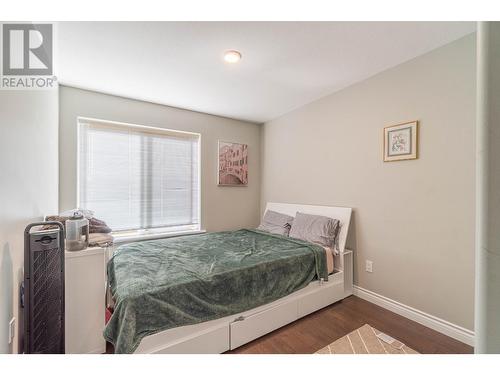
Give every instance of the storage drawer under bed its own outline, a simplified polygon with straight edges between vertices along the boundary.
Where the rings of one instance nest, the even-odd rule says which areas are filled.
[[[144,351],[141,345],[135,353],[139,354],[144,353],[167,354],[184,354],[188,353],[205,354],[215,354],[222,353],[229,350],[230,328],[228,324],[227,324],[201,331],[185,337],[166,345],[166,346],[155,348],[148,348]]]
[[[242,345],[266,334],[297,319],[297,301],[293,300],[246,317],[242,320],[234,321],[230,326],[230,344],[232,350]]]
[[[311,293],[300,293],[300,297],[292,295],[287,300],[280,304],[270,307],[247,316],[242,316],[242,320],[236,320],[230,324],[230,348],[234,349],[290,323],[302,317],[329,305],[332,303],[342,299],[344,294],[344,286],[341,273],[332,278],[332,282],[326,282],[321,285],[318,291],[317,284],[309,286]]]

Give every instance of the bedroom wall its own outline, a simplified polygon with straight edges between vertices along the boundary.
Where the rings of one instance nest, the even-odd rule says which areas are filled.
[[[78,116],[179,130],[201,133],[201,214],[202,228],[210,231],[225,230],[257,226],[259,221],[260,175],[260,125],[166,106],[69,87],[60,86],[60,179],[59,202],[61,211],[76,207],[77,120]],[[249,181],[247,187],[217,187],[218,140],[232,141],[248,144],[249,150]]]
[[[475,74],[475,35],[466,37],[287,114],[264,125],[262,136],[263,159],[261,208],[269,201],[354,207],[354,225],[348,244],[355,249],[355,284],[468,329],[473,329],[474,283],[474,270]],[[420,120],[420,141],[419,158],[415,160],[384,163],[382,159],[383,127],[412,120]],[[365,273],[365,260],[373,260],[373,273]]]
[[[8,345],[8,324],[12,316],[16,318],[17,333],[21,325],[22,317],[19,310],[19,285],[23,278],[24,248],[24,228],[28,223],[41,220],[46,213],[58,210],[58,106],[57,91],[14,91],[1,90],[0,95],[0,300],[0,353],[18,353],[19,333],[15,335],[13,344]]]

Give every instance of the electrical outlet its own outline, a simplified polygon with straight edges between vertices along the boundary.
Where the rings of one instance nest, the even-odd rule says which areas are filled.
[[[15,323],[16,321],[14,316],[10,321],[9,324],[9,328],[8,343],[11,344],[15,335]]]
[[[366,260],[366,272],[372,273],[373,271],[373,262],[369,260]]]

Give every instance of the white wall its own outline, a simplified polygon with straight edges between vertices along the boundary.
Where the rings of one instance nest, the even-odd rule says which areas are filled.
[[[8,323],[12,316],[16,317],[18,328],[22,319],[19,313],[19,284],[22,279],[23,257],[23,230],[28,223],[42,219],[45,214],[58,211],[58,104],[57,91],[0,91],[0,353],[18,352],[18,333],[12,346],[8,344]]]
[[[150,126],[201,133],[201,219],[203,228],[211,231],[235,229],[245,227],[257,227],[259,220],[260,173],[260,125],[166,106],[62,86],[60,92],[60,195],[59,199],[61,211],[76,207],[77,139],[77,120],[79,116]],[[249,182],[247,187],[225,187],[217,186],[218,140],[231,141],[248,144]]]
[[[475,36],[471,35],[460,40],[384,72],[339,92],[305,106],[265,124],[262,134],[263,164],[262,204],[269,201],[345,206],[354,207],[354,227],[348,244],[355,249],[355,284],[469,329],[473,328],[474,276],[474,189],[475,59]],[[383,127],[413,120],[420,120],[420,158],[415,160],[384,163],[382,157]],[[373,260],[374,273],[365,273],[364,266],[366,259]]]

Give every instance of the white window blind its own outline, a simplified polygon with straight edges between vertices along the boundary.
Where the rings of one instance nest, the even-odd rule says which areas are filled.
[[[198,230],[200,221],[199,194],[199,134],[107,122],[79,119],[78,207],[94,211],[96,217],[102,219],[115,231],[148,230],[159,228],[174,230]]]

